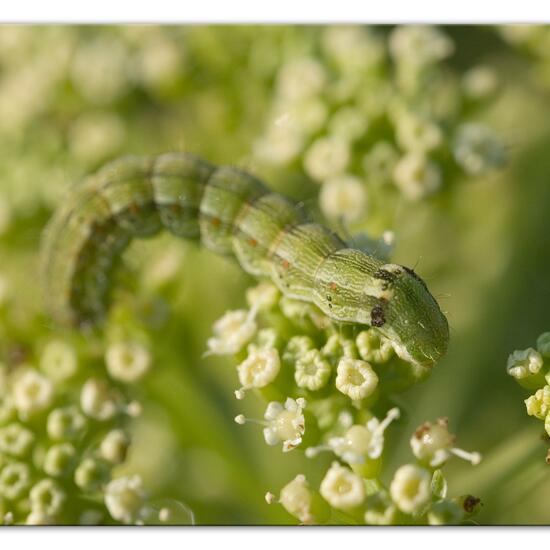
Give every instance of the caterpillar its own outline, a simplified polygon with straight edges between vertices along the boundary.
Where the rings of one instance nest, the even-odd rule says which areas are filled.
[[[419,366],[431,367],[446,353],[449,335],[448,323],[425,283],[412,269],[398,264],[387,263],[362,250],[351,248],[336,234],[322,225],[311,222],[291,200],[270,190],[253,175],[232,166],[216,167],[188,153],[168,153],[153,157],[126,157],[109,163],[80,185],[76,186],[64,204],[57,210],[45,229],[42,245],[42,265],[47,309],[57,322],[81,328],[100,324],[108,309],[111,275],[121,254],[133,238],[151,237],[163,229],[180,238],[199,240],[208,249],[220,254],[233,254],[243,270],[259,278],[270,278],[286,296],[315,304],[333,321],[373,326],[392,341],[398,356]]]

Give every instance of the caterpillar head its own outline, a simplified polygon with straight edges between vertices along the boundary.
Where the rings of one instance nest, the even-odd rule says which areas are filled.
[[[388,294],[388,299],[382,300],[380,305],[374,306],[371,312],[371,324],[392,341],[397,354],[403,359],[429,369],[446,353],[449,339],[449,329],[447,320],[435,299],[429,291],[425,283],[412,269],[396,264],[387,264],[380,267],[374,274]]]

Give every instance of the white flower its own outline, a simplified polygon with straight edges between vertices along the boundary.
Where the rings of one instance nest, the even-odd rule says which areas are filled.
[[[47,376],[53,380],[60,381],[68,379],[76,373],[78,366],[78,362],[76,353],[73,347],[61,340],[52,340],[47,344],[42,353],[40,361],[40,368]]]
[[[210,353],[221,355],[238,353],[254,336],[257,330],[257,326],[254,320],[254,310],[248,312],[244,310],[229,311],[221,318],[214,323],[213,329],[215,337],[208,339],[208,346]]]
[[[34,369],[28,368],[17,376],[13,386],[13,396],[14,404],[21,416],[25,418],[35,413],[42,411],[50,406],[53,398],[53,383]]]
[[[411,438],[410,443],[413,453],[419,460],[420,462],[425,463],[434,468],[439,467],[453,455],[455,455],[469,461],[474,465],[478,464],[481,460],[481,456],[478,452],[470,453],[454,447],[455,437],[448,430],[448,420],[445,418],[440,418],[436,423],[426,422],[419,426]]]
[[[11,500],[17,500],[23,495],[29,486],[31,481],[31,473],[28,465],[20,462],[13,462],[5,465],[2,469],[0,475],[0,494],[5,498]]]
[[[324,67],[314,58],[299,58],[288,62],[281,67],[277,76],[277,90],[279,94],[285,98],[295,100],[313,96],[323,89],[326,79],[326,75]]]
[[[113,417],[116,413],[118,409],[115,393],[106,380],[90,378],[84,385],[81,392],[80,402],[82,409],[86,415],[98,420],[107,420]]]
[[[342,437],[334,437],[329,439],[328,444],[335,454],[341,458],[349,464],[360,464],[364,463],[367,457],[371,459],[376,459],[380,457],[382,453],[384,445],[384,432],[392,421],[400,416],[399,409],[393,407],[387,414],[383,421],[380,421],[374,417],[369,420],[366,425],[354,425],[349,428]]]
[[[151,355],[148,349],[138,342],[118,342],[108,346],[106,352],[105,359],[107,370],[112,378],[127,383],[135,382],[145,374],[149,369],[151,365]]]
[[[295,363],[295,373],[294,375],[297,386],[302,388],[306,388],[312,391],[318,390],[325,386],[328,381],[332,370],[329,362],[324,358],[319,350],[315,349],[311,349],[298,356]]]
[[[18,423],[12,423],[0,429],[0,452],[19,457],[26,455],[29,451],[34,441],[34,436],[32,432]]]
[[[320,486],[320,493],[325,500],[334,508],[346,510],[361,505],[366,496],[364,483],[361,477],[355,474],[349,469],[340,465],[339,463],[335,461],[325,475]]]
[[[397,118],[396,138],[398,143],[404,150],[409,152],[426,153],[430,152],[440,146],[443,140],[442,132],[438,125],[431,121],[413,113],[407,112]]]
[[[419,512],[431,500],[431,476],[428,471],[415,465],[407,464],[399,468],[396,472],[390,486],[390,492],[392,499],[400,510],[407,514],[413,514]]]
[[[114,464],[121,464],[125,459],[130,443],[129,437],[127,435],[122,429],[116,429],[109,432],[102,441],[100,445],[100,455],[106,460]]]
[[[313,518],[311,510],[312,502],[312,494],[307,481],[304,475],[297,475],[294,479],[282,488],[279,499],[280,504],[292,515],[304,524],[313,523]]]
[[[265,441],[269,445],[275,445],[282,441],[283,443],[283,452],[287,452],[292,450],[300,444],[305,430],[305,420],[302,411],[306,405],[306,401],[302,398],[295,399],[287,398],[284,404],[277,402],[270,402],[267,407],[264,417],[267,422],[267,426],[263,431]]]
[[[532,348],[528,348],[524,350],[517,350],[510,354],[507,361],[507,371],[509,375],[519,380],[539,373],[544,363],[542,355],[539,352]]]
[[[430,64],[444,59],[452,54],[454,50],[453,41],[442,32],[436,28],[425,25],[403,25],[397,27],[391,32],[389,40],[390,52],[396,61],[422,66]]]
[[[54,440],[75,439],[82,434],[86,426],[86,420],[75,405],[65,407],[57,408],[48,415],[47,424],[47,431],[50,438]]]
[[[53,477],[61,476],[67,470],[76,454],[75,448],[70,443],[62,443],[50,447],[46,453],[42,467],[47,474]]]
[[[353,400],[360,400],[372,394],[378,385],[378,377],[368,362],[347,357],[342,357],[337,367],[336,388],[341,392],[348,396]]]
[[[528,415],[533,416],[542,420],[550,418],[550,385],[545,385],[544,387],[539,389],[525,401],[526,409]]]
[[[145,496],[142,487],[142,482],[139,476],[135,475],[119,478],[111,481],[105,488],[105,504],[113,519],[120,521],[126,524],[134,524],[140,517],[144,504],[144,500]]]
[[[498,84],[497,74],[493,68],[488,66],[479,65],[468,70],[464,75],[462,79],[462,87],[466,96],[471,99],[476,100],[481,100],[490,96],[496,91]]]
[[[418,200],[430,195],[439,189],[442,183],[440,170],[437,165],[430,161],[423,155],[413,152],[407,154],[401,158],[395,167],[394,172],[394,180],[396,185],[401,191],[405,197],[411,200]]]
[[[95,491],[102,488],[109,478],[109,472],[108,465],[103,461],[90,457],[86,458],[79,464],[74,473],[74,483],[80,488],[85,491]]]
[[[328,218],[340,220],[346,223],[354,222],[366,216],[367,209],[368,197],[366,186],[356,177],[349,175],[342,175],[327,181],[322,185],[319,200],[322,211]]]
[[[58,486],[56,482],[50,479],[43,479],[33,486],[29,494],[30,498],[31,508],[32,512],[40,512],[49,516],[54,516],[60,512],[66,497],[65,492]]]
[[[383,40],[376,32],[361,26],[345,25],[329,26],[323,29],[322,42],[323,48],[331,59],[335,61],[339,68],[348,73],[357,73],[367,71],[376,67],[384,58],[385,50]]]
[[[456,161],[468,174],[475,175],[480,175],[485,173],[491,169],[501,167],[505,161],[505,152],[502,144],[492,130],[481,124],[470,123],[461,125],[457,130],[452,147],[454,157]]]
[[[251,351],[249,355],[237,368],[239,380],[242,386],[238,391],[242,393],[245,390],[252,388],[262,388],[273,382],[280,370],[280,360],[278,351],[274,348],[264,348],[262,349],[255,349]]]
[[[345,171],[350,159],[350,151],[348,143],[340,138],[332,137],[324,137],[318,139],[313,143],[305,154],[304,161],[304,167],[309,176],[313,179],[321,182],[333,177],[340,175]]]

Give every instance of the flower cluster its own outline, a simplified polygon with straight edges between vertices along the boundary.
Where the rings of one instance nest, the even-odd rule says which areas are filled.
[[[543,422],[546,435],[550,439],[550,332],[544,332],[538,338],[534,348],[513,351],[508,358],[506,369],[508,374],[514,378],[523,388],[535,392],[525,400],[526,411],[529,416],[533,416]],[[550,449],[546,460],[550,464]]]
[[[447,497],[447,482],[440,468],[452,452],[477,464],[480,459],[479,453],[468,453],[450,447],[454,438],[447,430],[447,422],[439,421],[435,424],[427,423],[419,427],[411,439],[411,447],[418,460],[416,464],[410,463],[399,467],[394,473],[389,486],[385,486],[378,473],[371,469],[365,470],[362,466],[368,457],[378,457],[383,447],[382,433],[390,420],[398,416],[397,409],[392,409],[381,424],[374,418],[365,426],[356,425],[349,428],[339,442],[329,442],[329,447],[345,464],[335,460],[326,472],[317,491],[308,483],[305,475],[300,474],[281,490],[279,498],[269,492],[266,496],[267,503],[279,502],[287,512],[304,524],[345,523],[376,525],[408,525],[412,524],[451,525],[464,523],[478,511],[481,500],[471,495]],[[347,452],[341,453],[342,447],[347,448]]]
[[[252,391],[267,402],[263,419],[248,418],[240,413],[234,418],[237,424],[256,424],[262,427],[265,444],[279,447],[284,452],[302,452],[312,460],[321,453],[331,453],[335,459],[317,490],[312,488],[304,474],[300,474],[282,489],[278,498],[272,492],[266,495],[267,503],[280,502],[287,511],[302,523],[431,523],[460,523],[468,518],[473,509],[466,512],[461,499],[446,499],[446,483],[439,469],[454,455],[478,464],[481,455],[456,448],[453,435],[449,433],[446,418],[420,426],[412,436],[410,444],[418,463],[406,465],[397,470],[389,487],[385,488],[381,480],[386,433],[390,425],[400,417],[399,407],[388,407],[392,395],[425,378],[428,373],[419,371],[396,355],[391,342],[374,328],[338,326],[310,304],[295,301],[281,295],[272,283],[263,282],[247,291],[249,310],[230,311],[213,325],[215,336],[209,340],[209,353],[228,354],[237,358],[236,375],[240,384],[234,395],[240,401]]]
[[[322,211],[330,219],[353,225],[364,221],[371,203],[378,205],[382,196],[385,202],[399,195],[411,200],[423,199],[439,191],[458,170],[470,176],[478,176],[503,165],[504,155],[502,143],[488,127],[471,119],[497,93],[498,79],[494,69],[483,65],[473,67],[460,76],[452,72],[445,62],[454,52],[453,40],[440,29],[428,26],[399,26],[388,32],[366,27],[336,26],[324,28],[310,36],[311,44],[301,44],[297,35],[295,48],[289,49],[276,76],[276,91],[266,128],[255,144],[255,157],[268,164],[293,166],[299,164],[310,179],[322,185],[319,200]]]
[[[108,334],[84,337],[76,335],[59,336],[51,332],[27,334],[12,324],[18,310],[9,307],[1,323],[3,336],[0,365],[0,524],[123,524],[189,522],[190,514],[176,502],[161,506],[150,501],[139,475],[120,475],[116,470],[126,462],[132,440],[131,423],[141,412],[141,403],[134,398],[135,391],[132,385],[145,376],[153,364],[152,348],[138,333],[111,325]]]

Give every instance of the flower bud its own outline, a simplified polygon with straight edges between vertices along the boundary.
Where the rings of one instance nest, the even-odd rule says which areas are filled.
[[[80,401],[83,412],[88,416],[97,420],[104,421],[113,417],[116,413],[118,409],[115,393],[106,380],[92,378],[87,381],[82,388]]]
[[[67,380],[76,373],[78,366],[78,361],[76,353],[72,346],[60,340],[52,340],[46,346],[42,352],[40,363],[41,370],[51,379],[57,381]]]
[[[27,464],[16,462],[12,462],[4,466],[0,473],[0,495],[5,498],[13,501],[22,497],[28,488],[31,482],[31,473]]]
[[[151,365],[151,356],[149,350],[141,344],[137,342],[118,342],[108,346],[105,356],[105,360],[108,373],[113,379],[128,383],[134,382],[141,378],[149,369]]]
[[[130,442],[129,438],[123,430],[116,429],[109,432],[102,441],[100,445],[100,454],[105,460],[114,464],[119,464],[125,461]]]
[[[295,380],[298,387],[308,389],[312,391],[318,390],[324,387],[328,381],[330,377],[332,369],[328,361],[324,358],[318,349],[312,349],[298,356],[295,365]]]
[[[364,361],[343,357],[340,361],[337,368],[336,387],[339,391],[347,395],[353,400],[359,400],[367,397],[373,393],[378,384],[378,377],[370,365],[370,364]]]
[[[426,470],[417,466],[408,464],[399,468],[396,472],[390,486],[390,492],[392,500],[401,511],[407,514],[415,514],[420,512],[427,505],[431,498],[431,474]]]
[[[49,448],[45,455],[43,465],[42,465],[44,472],[53,477],[62,476],[69,468],[76,454],[75,448],[70,443],[63,443],[61,444],[55,445]]]
[[[29,368],[18,374],[14,383],[12,392],[14,404],[20,415],[24,418],[48,408],[52,402],[53,396],[53,385],[51,381],[33,369]]]
[[[333,462],[321,483],[320,488],[320,492],[322,496],[332,507],[343,510],[354,508],[362,504],[366,496],[364,483],[362,478],[355,474],[349,469],[340,465],[338,462]]]
[[[109,482],[105,489],[105,504],[112,517],[116,520],[126,524],[134,524],[139,520],[142,509],[143,509],[145,496],[142,487],[142,482],[139,476],[135,475],[116,479]]]
[[[75,439],[83,433],[86,427],[86,421],[83,415],[81,414],[76,406],[72,405],[70,406],[54,409],[49,415],[47,421],[47,430],[49,437],[53,440],[70,440]]]
[[[29,494],[30,498],[31,508],[33,512],[39,512],[49,516],[56,516],[60,511],[66,499],[66,494],[56,483],[56,482],[50,479],[43,479],[33,486]]]
[[[229,354],[236,354],[253,338],[257,330],[257,326],[250,312],[243,310],[229,311],[221,318],[214,323],[213,329],[215,336],[208,340],[208,348],[211,353],[220,355]]]
[[[280,360],[278,351],[274,348],[268,349],[260,349],[252,351],[249,355],[237,368],[239,380],[242,386],[241,390],[253,388],[262,388],[274,381],[278,374],[280,369]]]
[[[34,442],[34,437],[33,433],[18,423],[12,423],[0,429],[0,452],[2,452],[12,456],[19,457],[25,456],[30,450]]]
[[[83,490],[92,492],[101,489],[105,483],[109,480],[110,472],[107,464],[100,460],[92,458],[86,458],[78,465],[74,475],[74,480],[77,486]]]

